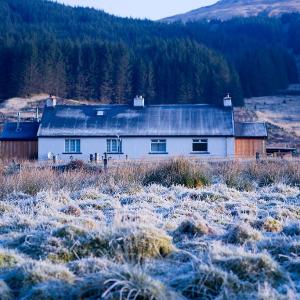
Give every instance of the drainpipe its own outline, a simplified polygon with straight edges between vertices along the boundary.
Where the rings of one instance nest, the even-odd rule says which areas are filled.
[[[17,114],[17,127],[16,131],[19,132],[20,130],[20,124],[21,114],[19,111]]]

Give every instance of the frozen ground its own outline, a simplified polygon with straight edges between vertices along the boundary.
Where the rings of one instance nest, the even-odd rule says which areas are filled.
[[[300,297],[300,188],[279,184],[257,188],[249,192],[234,189],[222,184],[216,184],[192,190],[181,186],[163,187],[157,184],[144,187],[140,185],[122,186],[105,184],[97,187],[90,187],[69,192],[65,189],[57,192],[49,190],[43,191],[34,196],[18,192],[5,196],[0,203],[0,299],[158,299],[295,299]]]

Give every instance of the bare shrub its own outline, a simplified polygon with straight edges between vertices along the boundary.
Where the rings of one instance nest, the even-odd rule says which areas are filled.
[[[210,184],[210,178],[208,170],[204,170],[204,165],[198,166],[197,164],[193,164],[187,160],[182,158],[177,158],[179,159],[174,159],[162,164],[147,172],[144,179],[143,183],[147,185],[153,183],[161,184],[166,186],[177,185],[181,185],[192,188],[205,186]]]

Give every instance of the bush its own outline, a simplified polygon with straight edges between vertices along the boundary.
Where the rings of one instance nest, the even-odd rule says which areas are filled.
[[[65,170],[68,171],[80,171],[84,169],[85,167],[85,163],[81,160],[72,160],[65,166]]]
[[[182,185],[187,187],[194,188],[205,186],[210,184],[211,180],[209,174],[205,174],[201,168],[195,164],[193,164],[187,160],[182,158],[180,159],[174,159],[162,164],[147,172],[144,177],[143,184],[148,185],[154,183],[160,184],[168,187],[172,185]]]

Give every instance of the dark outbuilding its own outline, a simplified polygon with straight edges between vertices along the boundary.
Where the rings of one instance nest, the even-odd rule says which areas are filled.
[[[0,135],[0,159],[19,159],[30,160],[38,158],[38,141],[37,134],[39,126],[39,122],[8,122],[4,124],[4,128]]]

